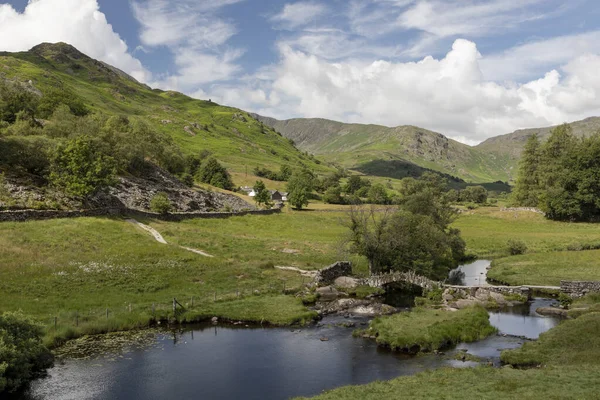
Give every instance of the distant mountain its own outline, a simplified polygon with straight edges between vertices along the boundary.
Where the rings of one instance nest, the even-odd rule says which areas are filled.
[[[556,127],[535,128],[518,130],[512,133],[491,138],[483,142],[475,148],[491,154],[495,154],[499,157],[504,157],[508,161],[518,161],[518,160],[528,138],[537,133],[542,141],[548,138],[551,130]],[[591,117],[583,120],[570,123],[575,135],[580,136],[585,136],[600,131],[600,117]]]
[[[509,180],[513,174],[511,167],[507,168],[502,157],[452,140],[439,133],[413,126],[401,126],[393,128],[376,125],[348,124],[322,119],[294,119],[281,121],[271,118],[253,115],[259,120],[294,141],[299,148],[319,156],[330,162],[371,175],[398,178],[417,175],[424,169],[437,171],[461,178],[470,182],[491,182],[500,180],[505,181]]]

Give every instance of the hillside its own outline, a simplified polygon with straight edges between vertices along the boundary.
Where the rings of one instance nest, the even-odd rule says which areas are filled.
[[[542,142],[550,136],[550,132],[554,127],[535,128],[518,130],[512,133],[491,138],[479,144],[476,148],[490,154],[492,154],[499,158],[504,158],[508,164],[515,165],[517,163],[521,153],[529,137],[535,134],[539,136]],[[574,134],[577,136],[587,136],[600,130],[600,117],[592,117],[583,120],[570,123]]]
[[[91,142],[89,152],[102,153],[103,161],[113,159],[115,165],[107,163],[106,174],[111,175],[111,168],[116,168],[121,182],[126,178],[129,184],[137,179],[139,187],[155,188],[142,195],[140,191],[126,199],[118,193],[124,186],[113,180],[111,192],[121,201],[148,206],[149,200],[159,189],[172,195],[179,211],[220,209],[225,203],[240,208],[251,207],[232,197],[230,201],[217,200],[207,191],[200,200],[192,191],[178,196],[183,189],[175,177],[192,179],[200,166],[192,167],[189,160],[206,160],[216,158],[231,174],[234,186],[252,183],[257,179],[251,174],[255,166],[277,171],[284,165],[294,168],[304,166],[318,173],[326,173],[332,170],[310,155],[301,152],[290,141],[241,110],[191,98],[180,93],[151,89],[118,69],[89,57],[66,43],[51,44],[43,43],[26,52],[14,53],[0,52],[0,86],[4,86],[5,99],[0,100],[0,162],[0,178],[6,180],[10,194],[3,204],[13,207],[73,208],[77,205],[90,206],[95,202],[85,193],[68,193],[57,189],[51,177],[56,171],[56,150],[70,146],[78,138]],[[29,108],[10,109],[16,97],[21,104],[31,103]],[[285,182],[268,182],[269,188],[281,188]],[[68,171],[62,170],[64,181],[70,180]],[[63,166],[69,168],[68,159],[63,158]],[[160,183],[150,177],[164,177]],[[81,184],[70,182],[72,190]]]
[[[26,52],[14,53],[0,52],[0,78],[23,82],[31,82],[33,89],[43,93],[52,88],[65,88],[74,92],[92,112],[100,112],[108,114],[142,117],[158,130],[170,134],[186,153],[192,153],[209,150],[233,172],[243,173],[257,165],[277,169],[283,164],[298,165],[302,163],[316,171],[327,171],[327,167],[317,164],[308,156],[300,152],[287,140],[240,110],[219,105],[213,102],[193,99],[180,93],[149,88],[118,69],[84,55],[72,46],[62,43],[52,44],[44,43]]]
[[[448,138],[439,133],[413,126],[401,126],[393,128],[376,125],[348,124],[322,119],[294,119],[282,121],[260,116],[255,116],[261,121],[294,141],[299,148],[319,156],[328,161],[371,175],[398,178],[419,175],[425,168],[456,176],[469,182],[491,182],[501,180],[506,181],[510,179],[513,171],[505,167],[502,158],[463,144]]]

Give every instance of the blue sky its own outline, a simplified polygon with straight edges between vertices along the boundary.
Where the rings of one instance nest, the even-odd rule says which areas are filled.
[[[109,62],[152,86],[180,91],[198,98],[211,98],[219,102],[279,118],[300,117],[321,117],[353,122],[393,125],[412,124],[441,132],[467,143],[476,143],[488,137],[521,128],[555,124],[600,114],[600,77],[596,77],[600,62],[600,3],[596,0],[361,0],[294,1],[278,0],[34,0],[0,0],[0,50],[25,50],[42,41],[66,41],[95,58]]]

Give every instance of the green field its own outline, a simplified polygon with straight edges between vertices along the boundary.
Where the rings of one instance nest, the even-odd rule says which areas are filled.
[[[170,244],[160,244],[140,228],[120,219],[87,218],[0,224],[0,311],[20,310],[41,320],[48,328],[48,340],[74,337],[84,333],[95,333],[146,326],[152,317],[152,303],[157,317],[172,316],[172,298],[177,298],[188,310],[180,319],[206,318],[215,315],[225,318],[284,324],[305,320],[313,316],[296,297],[280,295],[284,289],[293,292],[302,286],[303,280],[298,273],[275,270],[276,265],[315,269],[321,268],[337,260],[339,238],[344,229],[340,224],[341,213],[289,212],[280,215],[236,217],[224,220],[197,220],[178,223],[148,222],[160,231]],[[181,249],[178,245],[200,249],[216,257],[209,258]],[[295,250],[298,254],[284,253],[284,249]],[[57,316],[57,330],[53,328]]]

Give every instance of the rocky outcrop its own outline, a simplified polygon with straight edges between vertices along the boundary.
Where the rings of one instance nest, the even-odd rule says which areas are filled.
[[[340,277],[345,276],[351,275],[352,271],[352,263],[345,261],[340,261],[318,271],[315,278],[315,282],[319,285],[329,285],[334,283],[336,279]]]
[[[248,210],[252,210],[256,208],[235,195],[203,190],[197,190],[189,188],[168,172],[154,166],[149,168],[143,177],[127,176],[118,177],[118,183],[109,189],[107,193],[99,193],[88,201],[90,208],[113,207],[124,207],[130,209],[149,210],[151,200],[157,193],[162,192],[166,193],[175,212],[210,212],[221,211],[228,212]]]
[[[356,278],[354,278],[346,276],[343,276],[336,279],[335,279],[334,283],[335,287],[345,289],[353,289],[360,285],[360,281]]]

